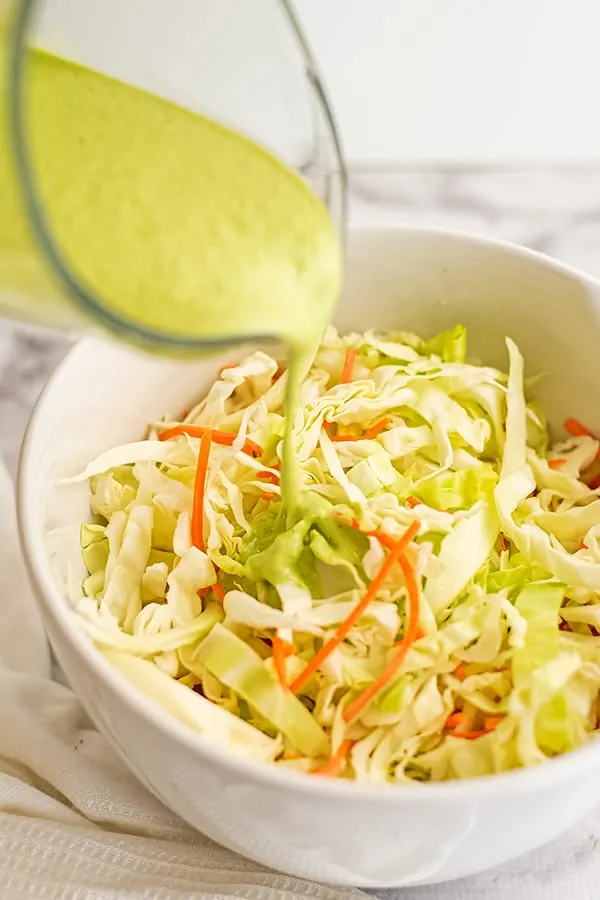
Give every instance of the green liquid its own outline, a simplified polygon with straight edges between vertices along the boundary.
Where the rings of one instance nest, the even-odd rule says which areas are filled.
[[[281,162],[245,137],[162,99],[47,53],[34,51],[28,62],[27,119],[36,185],[49,224],[64,258],[90,291],[108,309],[131,322],[167,336],[199,339],[273,335],[284,340],[292,350],[287,409],[292,414],[301,371],[299,360],[313,349],[331,316],[341,285],[341,252],[328,212],[307,185]],[[22,271],[14,263],[32,253],[31,237],[24,222],[19,225],[16,210],[19,195],[14,186],[0,194],[0,275]],[[288,434],[286,498],[294,505],[292,455]],[[0,171],[11,171],[6,141],[0,143]],[[31,294],[27,281],[11,285]]]

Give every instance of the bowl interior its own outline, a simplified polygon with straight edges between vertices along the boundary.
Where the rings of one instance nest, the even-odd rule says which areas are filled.
[[[599,287],[595,281],[543,257],[515,247],[445,232],[407,229],[354,231],[349,244],[347,283],[335,320],[341,330],[391,329],[414,330],[426,336],[460,322],[468,326],[470,358],[506,369],[505,335],[513,337],[525,355],[527,373],[546,375],[534,389],[557,430],[566,416],[578,417],[600,433],[600,377]],[[24,533],[47,610],[64,601],[65,583],[82,575],[77,527],[89,517],[86,484],[56,486],[56,478],[79,472],[98,452],[142,436],[149,421],[180,412],[209,387],[223,359],[214,357],[192,362],[148,356],[98,339],[80,344],[50,382],[32,423],[22,468],[22,502],[27,509]],[[72,537],[60,541],[60,555],[47,553],[48,530],[71,526]],[[227,362],[248,352],[239,348],[226,356]]]

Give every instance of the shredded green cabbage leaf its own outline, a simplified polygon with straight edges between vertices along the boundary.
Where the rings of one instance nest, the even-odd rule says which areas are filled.
[[[600,683],[600,489],[594,487],[600,443],[590,436],[551,439],[541,408],[525,391],[524,360],[509,338],[507,372],[468,362],[466,329],[460,325],[429,340],[404,332],[339,335],[329,327],[302,384],[292,430],[301,507],[290,518],[280,487],[286,374],[280,361],[260,351],[220,371],[211,389],[186,415],[151,424],[145,438],[107,450],[66,481],[89,483],[90,516],[80,529],[82,580],[74,600],[76,618],[100,651],[130,682],[190,728],[235,753],[283,767],[359,781],[404,783],[481,776],[539,763],[584,743],[597,733]],[[363,608],[358,607],[383,567],[391,548],[415,522],[416,533],[402,556],[415,581],[418,598],[418,629],[408,642],[412,589],[404,567],[393,565]],[[203,429],[212,429],[200,525],[203,541],[194,540],[194,498]],[[353,360],[350,382],[340,383],[349,350]],[[161,433],[180,424],[192,429],[161,440]],[[375,681],[377,688],[360,708],[353,705]],[[408,646],[399,666],[390,666],[404,640]]]

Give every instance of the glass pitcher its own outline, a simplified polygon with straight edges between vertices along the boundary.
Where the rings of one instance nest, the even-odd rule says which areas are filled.
[[[339,138],[320,75],[289,0],[218,0],[89,0],[0,0],[0,292],[0,314],[77,334],[100,327],[124,339],[154,350],[202,352],[211,346],[231,342],[225,331],[222,339],[185,338],[163,334],[129,320],[114,311],[84,282],[74,260],[64,257],[51,216],[44,208],[27,137],[27,58],[29,47],[41,48],[217,120],[256,141],[302,174],[327,208],[342,238],[346,221],[346,175]]]

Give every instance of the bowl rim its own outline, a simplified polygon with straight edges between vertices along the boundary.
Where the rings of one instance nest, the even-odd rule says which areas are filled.
[[[38,423],[48,396],[83,356],[93,352],[93,347],[105,342],[101,338],[87,337],[77,342],[53,372],[39,395],[27,425],[20,452],[16,485],[17,522],[25,565],[44,620],[50,620],[74,648],[94,676],[122,698],[126,705],[165,736],[183,744],[191,752],[208,758],[209,762],[232,776],[321,799],[331,798],[350,803],[357,801],[388,804],[445,802],[474,800],[510,791],[525,792],[550,786],[558,780],[564,781],[600,762],[600,740],[592,738],[587,744],[535,766],[461,780],[406,784],[360,782],[344,779],[309,778],[303,773],[240,756],[189,727],[136,688],[109,663],[77,624],[74,614],[52,576],[43,540],[36,537],[33,509],[35,504],[28,487],[29,471],[35,464],[34,453]],[[600,280],[578,269],[539,252],[508,241],[448,228],[391,224],[351,227],[351,235],[386,236],[391,232],[453,239],[475,247],[493,247],[508,255],[526,258],[542,267],[583,283],[600,291]]]

